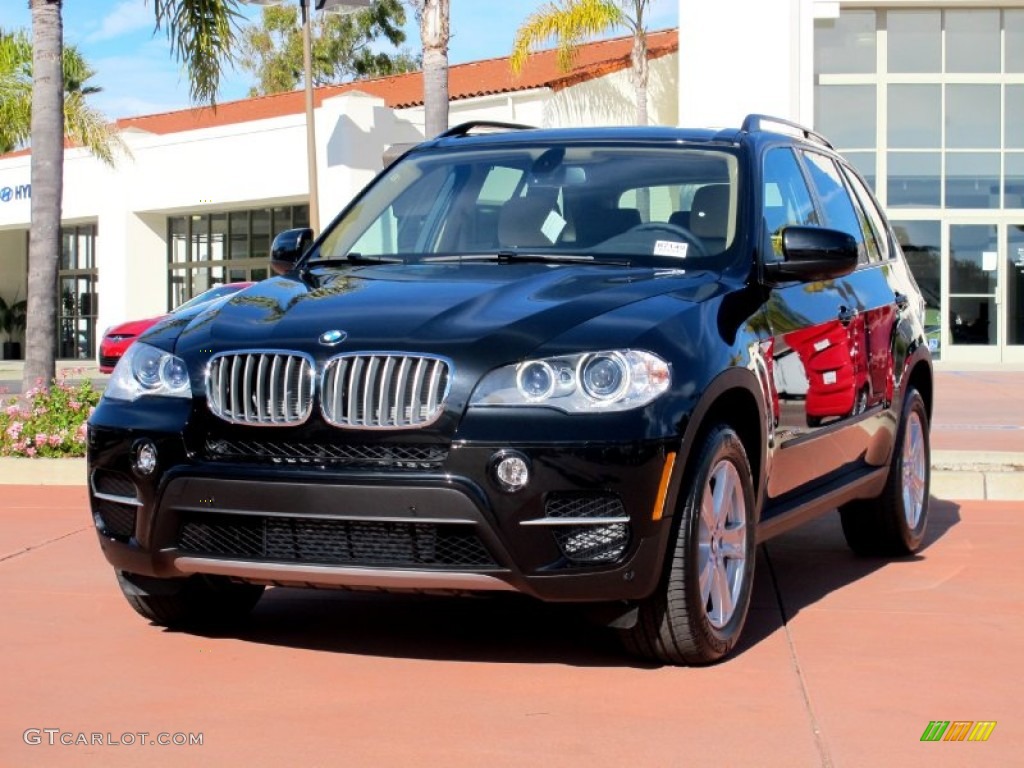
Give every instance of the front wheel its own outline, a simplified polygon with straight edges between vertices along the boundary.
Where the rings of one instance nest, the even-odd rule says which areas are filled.
[[[840,508],[842,527],[847,543],[856,554],[866,556],[896,556],[912,554],[920,548],[924,537],[928,514],[930,475],[930,442],[927,409],[917,389],[909,388],[905,395],[901,420],[885,487],[880,495],[873,499],[852,502]]]
[[[717,661],[734,649],[744,625],[750,601],[754,569],[755,533],[754,494],[749,463],[743,444],[732,429],[721,424],[707,435],[697,459],[670,558],[669,569],[658,592],[640,604],[636,625],[620,631],[625,646],[633,653],[665,663],[699,665]]]
[[[264,586],[230,581],[222,577],[201,575],[178,579],[160,579],[116,571],[117,581],[127,601],[137,613],[156,624],[163,626],[224,624],[239,620],[249,613],[263,594]]]

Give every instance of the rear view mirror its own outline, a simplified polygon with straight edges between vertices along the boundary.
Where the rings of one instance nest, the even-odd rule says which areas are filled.
[[[826,280],[843,276],[853,271],[858,264],[858,248],[856,240],[845,232],[820,227],[788,226],[780,232],[782,261],[766,262],[764,266],[765,278],[772,282]]]
[[[271,248],[271,269],[278,274],[283,274],[291,270],[313,241],[313,230],[308,228],[296,228],[283,231],[274,238]]]

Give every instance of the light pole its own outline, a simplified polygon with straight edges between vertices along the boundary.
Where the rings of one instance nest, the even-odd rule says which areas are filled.
[[[312,61],[312,41],[309,3],[313,2],[315,10],[339,13],[353,13],[370,6],[372,0],[298,0],[300,8],[303,46],[303,71],[305,106],[307,168],[308,173],[310,226],[316,235],[320,232],[318,179],[316,151],[314,100]],[[246,3],[257,5],[281,5],[286,0],[241,0]]]

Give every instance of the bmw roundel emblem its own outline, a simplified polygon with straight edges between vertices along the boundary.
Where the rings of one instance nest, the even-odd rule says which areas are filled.
[[[319,341],[322,345],[329,346],[333,346],[339,344],[347,338],[347,333],[340,330],[330,330],[320,334]]]

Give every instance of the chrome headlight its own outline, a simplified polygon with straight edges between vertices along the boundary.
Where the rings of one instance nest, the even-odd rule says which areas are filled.
[[[610,350],[597,352],[529,360],[497,369],[487,374],[478,386],[470,402],[470,406],[538,406],[555,408],[569,413],[622,411],[647,405],[669,388],[671,377],[669,364],[652,353],[638,350]]]
[[[135,342],[129,347],[116,365],[104,391],[104,396],[114,399],[133,401],[145,395],[191,398],[191,390],[188,370],[184,361],[173,354],[141,342]]]

